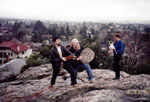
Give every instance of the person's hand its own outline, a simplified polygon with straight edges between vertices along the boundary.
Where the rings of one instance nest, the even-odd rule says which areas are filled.
[[[73,56],[73,60],[77,60],[77,57],[75,56]]]
[[[113,52],[113,50],[109,50],[108,53],[108,54],[112,54]]]
[[[78,59],[74,57],[73,60],[77,60]]]
[[[80,56],[76,59],[78,60],[82,60],[83,58],[84,57]]]
[[[64,57],[60,58],[64,61],[67,61],[66,57]]]
[[[115,48],[111,48],[110,50],[115,50]]]

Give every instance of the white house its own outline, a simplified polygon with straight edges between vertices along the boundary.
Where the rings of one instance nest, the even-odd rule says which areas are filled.
[[[27,58],[32,54],[32,49],[26,45],[19,43],[20,42],[6,41],[8,42],[4,42],[0,44],[0,65],[5,63],[9,61],[10,60],[18,58],[26,59]]]

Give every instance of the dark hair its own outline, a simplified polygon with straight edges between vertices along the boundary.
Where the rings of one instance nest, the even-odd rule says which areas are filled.
[[[60,38],[59,36],[53,36],[52,41],[55,42],[56,42],[57,39],[61,39]]]
[[[116,32],[115,34],[115,38],[116,37],[121,39],[121,34],[120,36],[121,33],[120,32]]]

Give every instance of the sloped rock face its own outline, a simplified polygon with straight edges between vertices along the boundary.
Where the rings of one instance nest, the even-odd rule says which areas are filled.
[[[18,81],[19,80],[34,79],[40,79],[51,75],[52,73],[52,68],[51,64],[44,64],[46,65],[42,65],[37,67],[31,67],[29,68],[21,74],[17,76]]]
[[[10,81],[15,79],[17,75],[11,72],[0,72],[0,83]]]
[[[51,72],[49,72],[49,76],[38,79],[37,77],[29,78],[28,80],[28,77],[23,77],[18,80],[11,82],[1,83],[0,86],[0,102],[150,102],[150,76],[142,74],[143,75],[139,75],[133,76],[135,75],[130,75],[124,72],[121,72],[121,79],[117,81],[118,80],[112,80],[113,77],[114,79],[115,74],[114,72],[109,70],[93,69],[92,71],[95,79],[94,79],[93,83],[89,83],[88,78],[86,71],[84,71],[78,74],[78,82],[80,82],[79,87],[77,88],[73,88],[70,84],[70,78],[69,74],[62,74],[62,76],[58,76],[57,78],[57,82],[54,89],[49,89],[48,87],[50,83],[51,76]],[[27,71],[31,73],[32,73],[31,70],[25,70]],[[29,74],[26,72],[24,72],[24,74]],[[26,80],[23,79],[25,78]]]

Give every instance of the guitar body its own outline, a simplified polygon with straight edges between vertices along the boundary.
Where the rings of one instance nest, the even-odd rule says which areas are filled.
[[[81,53],[80,57],[81,55],[82,57],[82,58],[81,62],[86,64],[91,62],[94,58],[95,57],[95,53],[89,48],[85,48]]]

